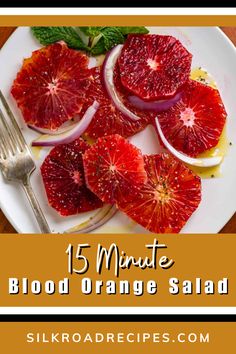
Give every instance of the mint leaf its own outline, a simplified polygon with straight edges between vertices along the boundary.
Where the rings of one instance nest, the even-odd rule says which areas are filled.
[[[105,53],[115,46],[115,45],[124,43],[127,34],[132,33],[141,34],[145,34],[149,32],[145,27],[140,26],[138,27],[89,27],[83,28],[84,33],[86,32],[89,36],[93,35],[93,39],[95,34],[97,38],[99,36],[101,37],[91,49],[91,54],[93,55],[97,55]],[[82,29],[82,27],[79,28]]]
[[[136,34],[145,34],[149,33],[149,31],[146,27],[142,26],[132,27],[127,27],[119,26],[121,27],[117,27],[121,32],[124,35],[133,34],[131,33]]]
[[[82,33],[83,32],[86,36],[90,37],[94,37],[98,36],[101,32],[101,29],[105,28],[103,27],[97,27],[93,26],[95,27],[78,27]]]
[[[131,27],[126,26],[114,27],[98,27],[93,26],[89,27],[78,27],[83,33],[89,37],[95,37],[102,33],[106,32],[107,31],[112,31],[116,32],[118,31],[122,33],[125,36],[131,33],[141,34],[145,34],[149,33],[149,30],[145,27],[141,26]]]
[[[71,48],[78,49],[88,50],[88,48],[83,42],[73,27],[67,27],[61,26],[63,27],[33,27],[31,28],[34,35],[42,45],[48,45],[56,42],[62,40]]]
[[[107,52],[106,51],[104,40],[104,37],[101,37],[98,41],[91,49],[91,54],[96,56],[97,55],[103,54]]]
[[[116,27],[107,27],[102,30],[102,35],[104,39],[104,43],[106,51],[110,50],[113,47],[118,44],[124,43],[125,39],[123,35],[120,30]]]
[[[113,47],[118,44],[124,43],[125,39],[125,38],[121,32],[117,27],[105,27],[100,30],[100,38],[95,45],[95,46],[92,47],[91,52],[94,55],[102,54],[108,51]]]

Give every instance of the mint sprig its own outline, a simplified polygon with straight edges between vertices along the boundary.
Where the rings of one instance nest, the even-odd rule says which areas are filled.
[[[32,27],[32,33],[42,45],[48,45],[56,42],[62,40],[67,43],[70,48],[86,51],[94,55],[104,54],[117,44],[121,44],[125,42],[127,35],[132,33],[141,34],[145,34],[149,32],[146,28],[141,26],[137,27],[100,27],[90,26],[84,27],[63,27]],[[87,38],[86,44],[80,36],[80,30]]]

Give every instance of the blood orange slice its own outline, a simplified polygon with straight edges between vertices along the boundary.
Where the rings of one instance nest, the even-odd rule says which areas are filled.
[[[131,144],[121,136],[116,134],[101,138],[98,139],[97,143],[92,146],[84,153],[83,158],[86,180],[88,186],[102,201],[113,204],[119,198],[123,196],[132,194],[132,190],[146,181],[147,177],[144,167],[144,161],[140,150]]]
[[[130,35],[125,43],[120,56],[118,60],[120,69],[122,83],[126,88],[137,96],[144,100],[158,100],[168,98],[174,96],[178,89],[185,83],[189,76],[190,72],[192,56],[177,39],[171,36],[156,35]]]
[[[145,124],[147,125],[152,119],[156,117],[156,112],[154,111],[149,110],[144,110],[133,105],[129,98],[130,97],[130,93],[122,84],[121,80],[119,67],[118,63],[115,64],[113,75],[114,85],[119,96],[122,99],[123,103],[128,109],[139,117],[140,117],[140,123]]]
[[[225,123],[226,117],[226,112],[218,90],[212,88],[196,81],[189,80],[184,89],[180,101],[167,111],[158,114],[158,120],[161,126],[164,135],[169,142],[178,150],[190,156],[195,156],[217,145]]]
[[[87,188],[85,182],[82,155],[90,146],[80,138],[69,144],[59,145],[52,149],[48,156],[46,158],[41,167],[41,171],[45,188],[49,203],[52,207],[58,211],[61,215],[66,216],[96,209],[102,206],[102,201]]]
[[[87,98],[86,103],[83,108],[82,114],[95,100],[99,103],[99,107],[92,121],[87,130],[85,135],[95,139],[105,136],[113,134],[118,134],[124,137],[128,137],[133,135],[142,130],[146,127],[149,122],[149,115],[144,113],[139,121],[132,121],[128,118],[114,106],[111,100],[107,94],[103,86],[101,76],[101,69],[102,68],[98,67],[91,70],[92,74],[92,81],[88,91],[86,94]],[[118,81],[118,77],[116,81]]]
[[[151,232],[160,233],[178,233],[198,206],[201,200],[201,179],[196,175],[182,163],[167,153],[156,155],[144,156],[146,172],[148,176],[148,182],[136,190],[132,197],[129,196],[118,201],[118,207],[131,218]]]
[[[88,63],[88,57],[81,52],[74,50],[68,48],[64,42],[59,42],[40,49],[33,52],[31,57],[24,60],[23,65],[14,82],[11,91],[21,111],[26,122],[37,127],[55,130],[65,122],[71,119],[80,112],[83,104],[86,93],[86,89],[89,84],[89,80],[90,72],[87,67]]]

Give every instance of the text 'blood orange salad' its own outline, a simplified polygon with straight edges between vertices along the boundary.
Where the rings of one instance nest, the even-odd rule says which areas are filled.
[[[141,151],[122,137],[117,134],[97,139],[99,140],[84,153],[83,158],[86,180],[88,186],[102,201],[113,204],[114,203],[123,196],[132,194],[134,187],[143,184],[147,179],[147,175],[145,171],[143,157]]]
[[[132,219],[150,231],[157,233],[178,233],[182,228],[195,210],[196,210],[201,200],[201,179],[196,175],[187,167],[181,162],[177,160],[169,154],[158,154],[156,155],[144,156],[145,166],[148,178],[148,182],[136,189],[136,192],[132,196],[126,195],[126,198],[119,199],[118,207]]]
[[[21,111],[26,122],[37,127],[53,130],[57,130],[61,125],[72,118],[81,111],[86,94],[86,90],[90,82],[90,72],[88,69],[88,56],[81,52],[75,50],[69,49],[64,42],[58,42],[33,52],[31,57],[24,60],[23,65],[14,82],[11,91]]]
[[[81,139],[77,139],[73,143],[61,145],[53,148],[42,164],[41,169],[42,176],[49,203],[52,207],[58,211],[61,215],[66,216],[96,209],[103,205],[102,201],[88,189],[85,183],[82,155],[90,146]]]

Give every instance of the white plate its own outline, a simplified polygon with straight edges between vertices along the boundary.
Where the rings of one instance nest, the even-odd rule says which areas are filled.
[[[221,94],[228,114],[227,127],[228,138],[233,144],[224,160],[222,167],[222,177],[213,179],[203,180],[202,201],[198,209],[187,223],[182,232],[187,233],[217,233],[233,215],[236,209],[236,74],[236,51],[233,45],[218,28],[208,27],[156,27],[150,28],[151,32],[162,34],[170,34],[180,39],[181,41],[193,55],[193,67],[201,66],[207,69],[212,75],[216,81]],[[13,81],[22,64],[23,58],[31,56],[31,52],[39,47],[38,42],[32,36],[28,27],[20,27],[13,33],[0,52],[0,66],[1,70],[0,87],[11,106],[16,117],[29,144],[36,135],[26,127],[19,111],[10,95],[10,89]],[[6,183],[0,174],[0,204],[3,211],[16,230],[21,233],[38,233],[38,228],[25,196],[18,185]],[[60,232],[88,218],[91,213],[66,218],[60,217],[48,204],[39,171],[39,167],[46,153],[41,150],[40,157],[36,159],[37,169],[31,179],[33,187],[52,230],[56,232]],[[118,213],[107,224],[96,231],[101,233],[118,232],[140,233],[147,231],[131,221],[123,213]],[[148,127],[145,131],[138,134],[130,140],[140,148],[145,153],[158,153],[159,147],[156,136],[152,128]]]

